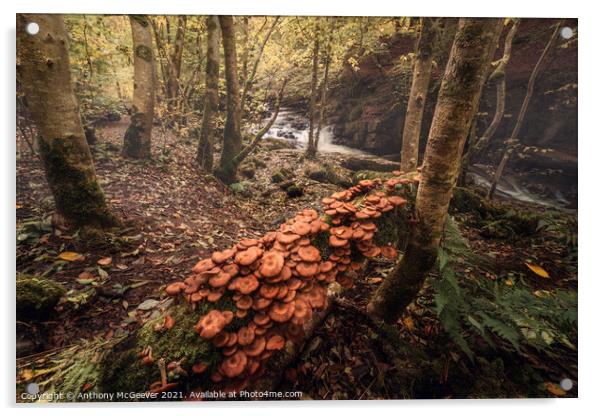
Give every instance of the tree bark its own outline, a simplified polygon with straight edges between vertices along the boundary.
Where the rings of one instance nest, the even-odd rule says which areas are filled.
[[[276,16],[273,21],[269,29],[260,46],[260,48],[255,57],[254,62],[249,75],[244,77],[244,83],[242,95],[242,101],[241,108],[244,113],[245,109],[245,105],[247,98],[248,93],[252,85],[262,57],[267,43],[277,25],[279,20],[279,16]],[[248,71],[246,67],[243,67],[244,71]]]
[[[263,137],[269,130],[275,121],[279,113],[280,108],[284,92],[288,80],[289,79],[285,78],[282,83],[281,87],[278,93],[277,100],[274,109],[274,111],[270,119],[256,134],[253,139],[232,161],[236,169],[252,151],[256,148],[260,141]]]
[[[151,139],[155,94],[155,64],[149,20],[147,16],[141,15],[131,15],[130,20],[132,31],[134,50],[134,87],[131,123],[124,136],[123,156],[137,158],[151,158]]]
[[[211,172],[213,168],[213,151],[214,137],[216,129],[216,123],[215,116],[219,109],[219,36],[218,32],[219,28],[219,21],[217,16],[206,16],[207,38],[206,65],[205,91],[204,106],[202,122],[196,158],[197,162],[204,171]]]
[[[318,60],[320,47],[319,36],[319,29],[317,21],[314,28],[314,42],[312,56],[312,73],[310,87],[309,118],[309,124],[308,143],[305,155],[309,158],[315,158],[317,151],[317,147],[314,141],[315,119],[316,93],[317,87],[318,65]]]
[[[220,160],[220,164],[218,168],[215,172],[216,176],[225,183],[233,183],[236,179],[236,169],[231,162],[236,155],[240,152],[242,147],[241,124],[241,103],[238,79],[238,74],[234,25],[232,16],[219,16],[219,21],[221,29],[224,54],[227,95],[227,116],[224,130],[223,147]]]
[[[18,77],[24,92],[31,115],[38,129],[39,156],[43,163],[46,178],[54,198],[57,213],[63,223],[76,227],[107,228],[119,225],[117,218],[111,213],[97,179],[90,151],[87,144],[71,80],[68,50],[68,36],[65,29],[62,15],[54,14],[31,15],[17,14],[17,25]],[[29,35],[25,29],[29,22],[37,22],[41,31],[36,35]]]
[[[423,285],[429,271],[435,263],[452,192],[457,179],[463,147],[480,98],[490,64],[501,29],[501,19],[476,18],[461,18],[459,24],[440,89],[427,145],[421,179],[417,194],[415,212],[418,222],[410,232],[404,255],[374,295],[368,307],[369,313],[388,322],[395,322],[399,315],[416,296]]]
[[[490,124],[481,137],[476,142],[473,146],[469,147],[466,156],[466,167],[471,165],[474,158],[481,154],[488,144],[495,133],[503,117],[505,109],[506,73],[506,68],[511,56],[512,43],[518,29],[520,19],[515,19],[506,36],[504,43],[504,52],[502,57],[498,62],[494,63],[495,68],[488,80],[496,82],[496,111]]]
[[[546,56],[558,37],[561,22],[558,22],[555,27],[553,32],[550,38],[536,64],[532,72],[528,82],[527,91],[519,112],[516,123],[510,137],[506,143],[506,149],[493,177],[490,188],[486,196],[489,200],[495,193],[499,181],[502,175],[506,165],[516,147],[519,145],[518,134],[522,126],[529,103],[533,93],[535,81],[540,71],[543,62]]]
[[[400,170],[403,172],[410,172],[416,170],[418,163],[418,156],[420,136],[424,110],[431,76],[432,66],[432,53],[437,34],[437,30],[434,26],[434,22],[432,18],[425,17],[420,19],[420,33],[416,45],[415,59],[413,73],[412,83],[409,95],[402,140]]]
[[[171,55],[169,58],[169,73],[167,90],[168,96],[168,107],[170,111],[174,111],[179,108],[180,86],[180,80],[182,57],[184,46],[185,35],[187,20],[186,16],[178,16],[176,35]]]
[[[320,106],[314,144],[316,151],[319,145],[320,135],[324,118],[328,86],[328,81],[332,50],[332,43],[335,27],[335,19],[333,16],[330,23],[328,43],[327,44],[325,55],[323,78],[321,89]]]

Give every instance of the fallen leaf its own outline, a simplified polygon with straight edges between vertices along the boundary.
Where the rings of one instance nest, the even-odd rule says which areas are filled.
[[[404,318],[403,317],[403,322],[409,331],[413,331],[415,327],[413,319],[409,316],[408,316]]]
[[[151,310],[152,309],[156,307],[159,303],[159,301],[154,299],[148,299],[138,305],[138,309],[145,311]]]
[[[566,392],[562,389],[558,383],[550,382],[549,381],[543,383],[546,389],[552,394],[556,396],[562,396],[566,395]]]
[[[368,279],[368,283],[372,284],[376,284],[382,282],[383,280],[383,278],[379,277],[373,277],[375,278],[370,278]]]
[[[102,258],[97,261],[97,264],[103,266],[107,266],[111,264],[112,262],[112,258],[110,257],[104,257],[106,258]]]
[[[548,278],[550,277],[548,273],[541,267],[537,265],[525,262],[525,265],[532,271],[539,276],[543,278]]]
[[[68,251],[66,251],[59,254],[58,257],[63,260],[68,261],[74,261],[83,260],[84,256],[79,253]]]

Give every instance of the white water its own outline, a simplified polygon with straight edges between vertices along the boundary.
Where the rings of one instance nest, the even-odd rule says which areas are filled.
[[[287,109],[282,109],[279,113],[273,125],[264,137],[274,137],[294,141],[298,148],[305,148],[308,142],[309,128],[305,125],[301,129],[300,125],[306,123],[305,118],[297,113]],[[325,153],[333,153],[363,155],[368,154],[360,150],[333,143],[333,130],[331,126],[323,126],[321,130],[320,137],[318,144],[318,151]],[[284,133],[292,137],[283,137]]]
[[[305,116],[289,109],[282,108],[273,125],[264,137],[273,137],[292,141],[300,149],[306,148],[308,142],[309,130],[307,120]],[[519,183],[511,176],[504,176],[497,187],[496,194],[520,201],[537,204],[548,207],[561,207],[570,204],[558,191],[555,199],[544,198],[531,192]],[[333,143],[333,126],[324,126],[321,131],[318,147],[318,151],[324,153],[336,153],[348,155],[358,155],[375,156],[361,150]],[[476,165],[473,170],[468,174],[476,186],[481,186],[488,190],[490,183],[487,172]],[[269,117],[261,122],[266,123]]]

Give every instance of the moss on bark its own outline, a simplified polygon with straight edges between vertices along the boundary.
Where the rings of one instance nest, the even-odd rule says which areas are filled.
[[[17,320],[41,319],[50,318],[53,313],[56,306],[66,290],[61,284],[42,277],[28,275],[19,273],[16,279],[16,314]]]

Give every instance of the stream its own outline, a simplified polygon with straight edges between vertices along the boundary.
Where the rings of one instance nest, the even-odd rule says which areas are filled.
[[[532,192],[520,183],[525,179],[511,174],[502,177],[496,191],[496,195],[523,202],[535,204],[546,207],[563,209],[572,205],[559,190],[555,191],[553,196],[546,197]],[[309,125],[305,114],[299,112],[289,108],[282,108],[272,126],[265,136],[278,138],[293,141],[298,149],[306,148],[308,141]],[[360,156],[378,156],[359,149],[333,143],[333,127],[327,125],[322,127],[318,148],[318,152]],[[487,190],[491,182],[489,176],[484,166],[477,165],[472,167],[467,178],[476,186]],[[267,122],[271,115],[262,122]]]

